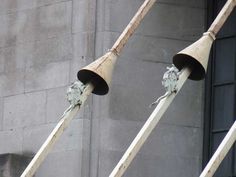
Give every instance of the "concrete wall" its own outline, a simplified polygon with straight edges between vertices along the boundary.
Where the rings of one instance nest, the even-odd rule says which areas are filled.
[[[126,47],[119,59],[115,68],[112,86],[109,95],[102,97],[95,96],[93,104],[93,135],[91,158],[91,177],[103,177],[108,176],[144,123],[153,110],[147,106],[164,93],[164,90],[161,85],[162,76],[166,69],[172,62],[172,56],[177,52],[197,39],[204,30],[205,8],[205,1],[201,0],[183,0],[177,1],[171,0],[164,0],[156,3]],[[189,177],[197,177],[201,171],[202,140],[203,82],[198,82],[188,81],[166,113],[161,121],[161,123],[154,131],[133,162],[124,176],[131,177],[174,177],[178,176]],[[97,18],[96,49],[96,57],[107,51],[122,31],[143,1],[144,0],[101,0],[97,0]]]
[[[37,152],[37,151],[60,118],[68,104],[65,98],[66,89],[69,83],[76,79],[75,74],[79,67],[85,64],[85,59],[91,52],[94,42],[87,41],[87,36],[92,36],[94,32],[89,29],[88,19],[87,14],[90,14],[93,20],[95,15],[89,12],[90,4],[87,4],[88,1],[54,0],[0,0],[0,64],[0,128],[0,154],[11,153],[26,155],[31,155]],[[82,171],[83,167],[82,160],[87,158],[83,152],[83,148],[88,136],[89,122],[91,111],[88,102],[82,111],[73,121],[53,150],[44,163],[37,172],[36,177],[49,177],[54,176],[63,177],[84,176]],[[79,9],[82,2],[87,6]],[[86,16],[87,19],[86,24],[84,19]]]
[[[77,70],[89,63],[109,49],[144,0],[80,0],[0,0],[0,113],[0,154],[13,153],[29,156],[36,153],[39,148],[55,125],[63,111],[68,105],[65,99],[65,92],[68,84],[75,80]],[[49,177],[53,176],[62,177],[107,177],[152,111],[148,105],[165,92],[160,83],[166,67],[170,65],[172,56],[177,52],[198,38],[203,31],[205,9],[203,0],[163,0],[156,3],[126,47],[119,59],[115,68],[112,86],[110,92],[107,96],[95,96],[90,98],[80,113],[74,120],[36,174],[36,177]],[[203,83],[188,81],[162,120],[160,125],[156,128],[125,175],[139,177],[163,177],[180,176],[189,177],[198,176],[201,167],[202,139],[202,107]]]

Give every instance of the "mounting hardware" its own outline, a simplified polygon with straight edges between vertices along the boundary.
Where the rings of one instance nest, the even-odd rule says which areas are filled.
[[[157,105],[161,99],[162,99],[166,97],[167,97],[173,93],[176,93],[178,88],[177,87],[177,81],[178,83],[180,73],[178,69],[172,64],[172,67],[167,67],[167,71],[164,73],[163,78],[162,85],[165,87],[166,93],[160,97],[148,107],[152,107],[153,105]]]

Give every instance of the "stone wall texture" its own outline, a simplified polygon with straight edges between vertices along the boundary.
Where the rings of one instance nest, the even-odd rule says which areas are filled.
[[[24,156],[31,156],[35,154],[59,120],[62,114],[68,105],[65,96],[67,86],[76,79],[76,74],[79,69],[105,53],[112,45],[144,0],[21,0],[0,0],[0,154],[16,154]],[[108,176],[153,110],[147,106],[165,92],[161,84],[162,77],[167,67],[171,65],[173,55],[199,38],[204,29],[205,23],[205,0],[160,0],[155,4],[128,43],[120,56],[114,71],[113,79],[109,94],[105,96],[91,96],[36,173],[35,177],[104,177]],[[125,174],[124,177],[197,177],[201,171],[203,127],[203,82],[188,81],[170,107]]]

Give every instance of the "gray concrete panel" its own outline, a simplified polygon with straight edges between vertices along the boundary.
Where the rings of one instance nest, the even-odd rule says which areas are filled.
[[[69,84],[69,74],[70,64],[69,60],[64,62],[59,62],[47,64],[46,66],[39,66],[31,68],[27,68],[26,70],[25,79],[25,91],[28,92],[52,88],[65,86]]]
[[[8,97],[4,99],[4,113],[3,126],[4,130],[15,129],[15,128],[24,127],[32,125],[37,125],[45,123],[46,116],[45,118],[46,112],[45,113],[46,107],[46,95],[45,91],[41,91],[43,92],[37,92]]]
[[[81,172],[81,176],[90,176],[90,154],[91,148],[90,150],[91,144],[91,120],[85,119],[83,119],[83,133],[81,137],[82,137],[82,157]]]
[[[50,154],[42,165],[37,172],[36,171],[35,177],[54,177],[52,176],[61,177],[76,177],[81,176],[81,153],[78,151],[74,151],[67,151],[55,153]]]
[[[24,72],[20,71],[15,71],[17,72],[5,73],[0,74],[0,96],[6,96],[20,94],[24,92]]]
[[[40,41],[36,41],[32,43],[23,44],[25,47],[24,58],[26,58],[26,66],[27,68],[34,67],[45,66],[45,65],[50,63],[64,61],[71,60],[72,58],[72,36],[67,34],[68,35],[62,35],[59,37],[51,38],[46,40]]]
[[[41,7],[36,9],[31,9],[19,12],[20,13],[14,13],[0,16],[0,23],[2,27],[0,30],[0,47],[14,45],[15,43],[19,43],[32,41],[45,39],[55,37],[67,33],[71,32],[71,3],[69,0],[68,2],[64,2],[48,6]]]
[[[192,41],[197,39],[204,30],[204,9],[184,7],[182,6],[177,6],[166,4],[159,3],[161,4],[156,3],[154,7],[147,15],[142,23],[138,29],[136,33],[140,35],[156,36],[160,36],[168,38],[172,38],[182,40],[188,40]],[[115,32],[121,32],[128,23],[142,2],[132,1],[128,3],[124,0],[122,1],[117,1],[113,3],[110,3],[106,13],[105,30]],[[123,9],[127,9],[126,13],[120,13]]]
[[[140,152],[141,153],[145,155],[152,155],[171,156],[175,156],[181,158],[198,158],[202,156],[202,136],[203,136],[201,128],[196,128],[184,126],[178,126],[169,124],[165,124],[161,123],[156,128],[148,140],[145,144]]]
[[[4,72],[6,73],[18,71],[24,71],[25,66],[27,68],[35,66],[40,66],[45,65],[52,62],[64,61],[73,59],[72,58],[72,37],[69,35],[62,35],[62,36],[54,38],[52,38],[42,41],[29,42],[29,43],[15,45],[10,47],[2,48],[0,50],[0,62],[1,66],[0,68],[0,72]]]
[[[15,47],[17,46],[11,46],[13,47],[0,48],[0,63],[1,65],[0,70],[1,74],[7,73],[11,72],[24,71],[25,65],[25,60],[26,56],[24,55],[24,51],[25,51],[23,46]]]
[[[96,44],[96,53],[95,53],[97,58],[103,55],[110,49],[111,49],[112,46],[116,39],[111,37],[110,32],[104,31],[102,32],[97,32],[96,35],[96,42],[95,40]]]
[[[167,111],[164,117],[161,121],[165,123],[179,125],[195,127],[202,127],[203,125],[203,118],[202,120],[204,110],[203,99],[204,94],[203,96],[204,83],[200,81],[199,82],[193,81],[188,80],[188,81],[175,99],[175,100]]]
[[[189,177],[198,176],[199,174],[199,167],[201,159],[197,158],[188,157],[170,156],[171,155],[167,156],[157,155],[159,156],[151,155],[146,155],[138,154],[138,155],[134,160],[133,162],[124,175],[124,177],[128,177],[133,176],[138,177],[142,177],[146,176],[151,177],[155,177],[159,176],[164,177],[173,177],[180,176]],[[119,157],[122,153],[123,152],[115,151],[101,151],[99,157],[100,157],[99,162],[99,176],[108,176],[116,164],[117,162],[118,164]]]
[[[73,33],[84,32],[94,32],[96,27],[95,28],[96,22],[95,23],[96,17],[96,1],[92,0],[73,0],[73,16],[72,27],[72,31]]]
[[[23,150],[22,147],[23,135],[22,137],[23,133],[22,129],[18,128],[19,129],[14,129],[5,131],[1,131],[0,134],[0,140],[1,144],[0,149],[0,154],[10,153],[14,153],[21,154]]]
[[[18,12],[23,10],[30,9],[38,7],[45,6],[61,2],[67,0],[29,0],[1,0],[0,3],[1,4],[0,9],[0,14],[5,14],[12,13],[18,11]]]
[[[2,130],[3,126],[3,98],[0,98],[0,132]]]
[[[170,5],[183,6],[197,8],[205,8],[205,4],[204,0],[159,0],[161,1],[157,1],[156,4],[159,3],[172,4]],[[121,0],[106,0],[107,2],[112,3],[116,3],[118,1],[123,1]],[[140,0],[135,0],[137,1],[133,1],[133,3],[141,3],[144,1]]]
[[[93,32],[86,32],[82,33],[77,33],[73,35],[73,44],[74,54],[74,58],[75,60],[79,59],[77,57],[79,56],[90,57],[92,58],[94,54],[94,43],[95,33]]]
[[[103,32],[105,29],[105,25],[106,11],[105,13],[107,5],[106,0],[97,0],[96,3],[97,1],[96,6],[96,18],[95,16],[96,22],[96,33],[99,32]],[[97,48],[97,45],[96,46]]]
[[[82,56],[77,56],[76,58],[70,61],[70,83],[75,82],[73,81],[77,80],[77,74],[79,70],[83,68],[83,67],[87,65],[87,61],[91,58],[87,59],[89,58]]]
[[[158,2],[170,4],[178,6],[184,6],[196,8],[203,8],[203,10],[206,6],[206,4],[204,0],[161,0]]]
[[[140,155],[135,159],[134,163],[130,166],[130,170],[123,176],[125,177],[135,176],[142,177],[144,176],[153,177],[159,176],[164,177],[172,177],[181,176],[188,177],[199,176],[199,172],[201,164],[201,159],[197,158],[188,157],[170,156],[156,156],[150,155],[146,156],[144,155]]]
[[[114,120],[106,118],[102,118],[104,119],[101,119],[102,124],[101,125],[101,136],[100,140],[101,148],[102,149],[113,151],[125,151],[129,146],[141,128],[143,126],[144,122],[138,121],[118,120]]]
[[[181,50],[191,44],[191,42],[178,40],[170,39],[163,37],[149,36],[145,36],[137,34],[136,34],[132,36],[132,37],[128,42],[126,46],[122,52],[121,56],[127,57],[127,56],[136,60],[140,61],[159,62],[168,63],[172,63],[172,59],[173,55],[174,55]],[[106,39],[108,39],[112,42],[116,40],[120,34],[121,33],[113,32],[106,32]]]
[[[65,131],[59,141],[57,142],[52,150],[52,152],[60,152],[65,151],[78,150],[82,151],[83,143],[83,120],[79,119],[80,120],[73,120],[70,125]],[[36,126],[32,126],[25,128],[23,134],[24,138],[23,143],[23,148],[25,152],[28,152],[32,154],[36,153],[41,146],[44,142],[55,126],[57,124],[43,124],[45,125]]]
[[[46,122],[49,123],[53,123],[58,122],[61,118],[62,115],[64,111],[65,110],[69,107],[69,103],[66,98],[66,93],[67,87],[61,87],[63,88],[59,88],[51,89],[47,91],[46,116]]]
[[[158,63],[143,62],[136,60],[130,60],[123,58],[117,62],[117,66],[114,72],[113,83],[110,93],[111,93],[110,100],[110,105],[109,112],[111,119],[129,120],[138,121],[145,121],[150,114],[152,110],[149,106],[154,101],[160,96],[165,93],[165,91],[161,84],[162,77],[166,69],[164,68],[169,65]],[[132,109],[129,108],[132,107]]]
[[[179,126],[168,124],[164,124],[162,123],[156,127],[151,135],[147,141],[141,149],[140,153],[146,155],[156,155],[156,156],[160,155],[165,156],[171,155],[172,156],[179,156],[180,158],[185,157],[199,157],[199,154],[201,154],[202,147],[201,143],[202,133],[202,129],[198,128]],[[101,148],[112,151],[123,151],[127,149],[141,128],[143,126],[144,122],[125,121],[121,121],[108,119],[102,119],[101,130]]]

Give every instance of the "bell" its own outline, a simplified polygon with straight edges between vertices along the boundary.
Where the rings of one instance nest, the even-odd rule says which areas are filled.
[[[104,55],[90,64],[83,68],[77,73],[77,77],[81,82],[85,84],[90,82],[91,83],[94,85],[94,89],[92,93],[99,95],[104,95],[108,93],[112,75],[113,70],[117,57],[113,52],[109,52]]]
[[[181,51],[173,57],[173,62],[176,67],[180,70],[185,66],[190,67],[192,71],[189,77],[189,79],[194,80],[201,80],[205,78],[209,57],[209,56],[212,44],[215,39],[215,35],[210,32],[205,32],[202,37],[194,43],[183,50]]]

